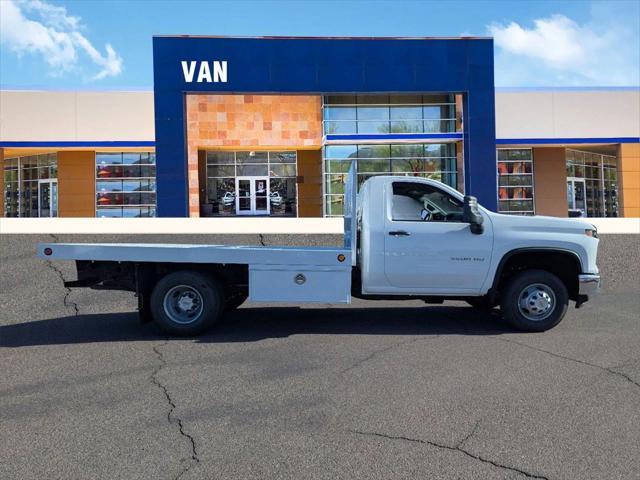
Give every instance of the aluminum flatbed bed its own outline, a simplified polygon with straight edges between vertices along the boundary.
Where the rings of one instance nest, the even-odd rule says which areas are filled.
[[[217,266],[237,266],[245,269],[248,285],[248,296],[251,301],[264,302],[350,303],[351,298],[351,249],[332,247],[286,247],[172,244],[81,244],[47,243],[38,245],[38,253],[41,258],[53,260],[73,260],[87,266],[82,268],[90,278],[92,269],[120,265],[124,267],[128,265],[153,266],[164,265],[213,267]]]
[[[177,244],[111,244],[105,243],[83,244],[45,243],[39,245],[38,253],[42,258],[60,260],[75,260],[129,262],[197,263],[208,264],[222,263],[227,264],[267,265],[314,266],[323,266],[351,268],[351,250],[343,247],[304,247],[264,246],[209,245]],[[345,255],[341,263],[337,259],[339,255]],[[49,255],[44,254],[49,251]]]

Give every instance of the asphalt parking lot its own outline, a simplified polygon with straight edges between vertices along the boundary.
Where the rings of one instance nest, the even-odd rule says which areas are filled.
[[[83,478],[108,479],[309,478],[611,479],[638,478],[640,459],[640,237],[613,234],[602,238],[599,262],[605,281],[603,293],[578,311],[572,307],[564,321],[553,330],[538,335],[512,332],[493,314],[480,313],[458,301],[428,307],[419,302],[363,302],[329,308],[244,305],[212,333],[197,339],[166,339],[153,324],[139,325],[132,293],[64,289],[61,278],[74,279],[72,263],[49,264],[34,257],[35,244],[51,236],[2,236],[0,264],[0,479]],[[201,238],[195,241],[226,243],[336,243],[340,238],[245,237]],[[89,237],[60,236],[60,240],[91,241]]]

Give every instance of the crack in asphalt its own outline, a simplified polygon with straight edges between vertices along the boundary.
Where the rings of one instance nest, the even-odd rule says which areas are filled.
[[[190,448],[190,461],[173,479],[178,480],[194,466],[200,462],[195,440],[192,435],[186,432],[184,427],[183,420],[174,414],[176,405],[166,385],[162,383],[158,377],[159,372],[168,364],[159,348],[167,344],[168,340],[161,344],[154,346],[153,350],[159,361],[159,363],[150,376],[151,382],[155,385],[162,391],[169,406],[169,410],[167,414],[167,420],[169,424],[177,426],[179,434],[189,442]]]
[[[390,440],[397,440],[428,445],[440,449],[448,450],[461,453],[480,462],[492,465],[498,468],[518,473],[528,478],[545,480],[549,480],[549,477],[529,472],[516,467],[508,466],[486,458],[478,454],[475,454],[464,448],[463,445],[476,431],[477,423],[472,432],[468,435],[460,442],[454,446],[436,442],[420,439],[412,438],[404,436],[396,436],[384,434],[377,432],[372,432],[353,430],[349,430],[349,433],[366,436],[370,436],[384,438]]]
[[[517,345],[562,359],[599,369],[624,379],[634,385],[640,388],[640,384],[635,380],[625,373],[614,370],[616,368],[620,368],[619,366],[607,367],[585,361],[560,354],[512,340],[493,336],[491,338],[504,342]]]
[[[424,339],[424,337],[417,337],[409,340],[404,340],[385,347],[380,349],[375,350],[365,357],[355,362],[355,363],[341,371],[340,374],[343,374],[355,369],[379,355],[387,352],[401,346],[413,343],[419,340]],[[434,336],[428,338],[434,338]]]
[[[66,308],[73,308],[75,317],[79,315],[79,307],[77,303],[70,300],[70,296],[72,292],[70,288],[65,286],[64,288],[66,292],[63,298],[63,306]],[[49,268],[57,274],[61,281],[63,285],[66,280],[63,273],[52,261],[47,259],[45,263]],[[59,242],[59,238],[53,234],[48,234],[53,238],[55,243]]]
[[[456,449],[460,449],[470,438],[474,436],[477,430],[480,423],[480,421],[476,422],[472,430],[463,438],[457,443],[455,447]]]

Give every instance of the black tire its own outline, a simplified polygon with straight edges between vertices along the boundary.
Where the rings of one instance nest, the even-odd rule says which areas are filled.
[[[509,280],[501,295],[501,312],[504,319],[518,330],[533,332],[540,332],[548,330],[557,325],[563,318],[567,310],[569,301],[567,288],[557,276],[544,270],[528,270],[517,274]]]
[[[239,293],[228,298],[225,304],[224,309],[224,313],[227,313],[233,311],[245,302],[247,298],[246,294]]]
[[[185,270],[171,273],[162,278],[155,286],[151,295],[150,305],[153,318],[160,328],[169,334],[179,336],[193,336],[201,334],[210,329],[219,319],[224,305],[222,289],[217,280],[207,275],[197,272]]]

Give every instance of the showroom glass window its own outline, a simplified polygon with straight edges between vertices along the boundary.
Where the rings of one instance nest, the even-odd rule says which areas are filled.
[[[337,95],[324,97],[323,112],[324,134],[379,134],[402,133],[448,133],[460,131],[461,125],[456,115],[456,100],[455,95],[449,94],[441,95]]]
[[[323,152],[324,162],[324,194],[325,216],[339,216],[343,215],[344,191],[344,184],[352,161],[356,162],[358,189],[366,179],[378,175],[398,175],[424,177],[440,181],[454,188],[457,188],[457,168],[456,143],[435,143],[433,144],[402,144],[326,145]]]
[[[568,191],[568,195],[573,192],[574,196],[576,191],[583,187],[585,194],[586,211],[582,215],[589,217],[619,217],[619,207],[617,173],[617,157],[596,152],[571,149],[565,149],[566,160]],[[568,199],[569,204],[574,199]]]
[[[522,215],[531,215],[535,214],[534,202],[533,159],[532,149],[498,149],[497,153],[498,197],[498,212],[503,213]]]
[[[155,152],[96,152],[96,217],[153,217],[156,213],[156,181]]]
[[[269,183],[270,209],[269,214],[273,216],[297,216],[297,192],[296,177],[297,173],[296,160],[296,151],[206,151],[207,187],[204,215],[223,216],[231,216],[236,215],[236,193],[237,177],[267,178]]]
[[[5,217],[38,217],[43,212],[43,216],[57,216],[57,157],[55,153],[47,153],[45,154],[34,155],[12,158],[5,158],[4,163],[4,190],[3,194],[4,212]]]

